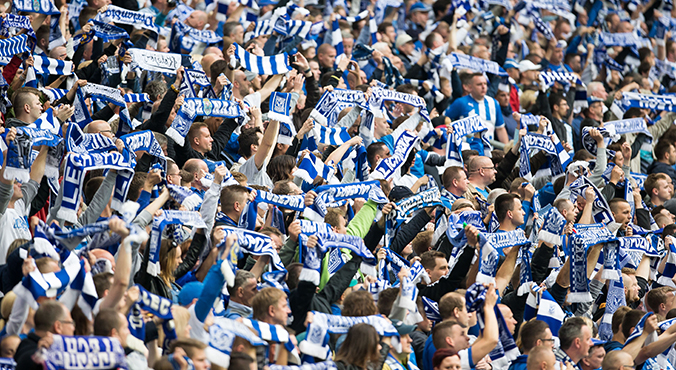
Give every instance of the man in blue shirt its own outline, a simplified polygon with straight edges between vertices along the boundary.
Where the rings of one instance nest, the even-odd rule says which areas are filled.
[[[486,95],[488,88],[486,75],[480,73],[473,73],[462,76],[463,89],[469,92],[469,94],[458,99],[446,110],[445,115],[455,121],[476,114],[480,116],[482,121],[488,128],[487,136],[491,141],[495,136],[501,143],[506,143],[509,141],[500,107],[497,101],[493,98]]]

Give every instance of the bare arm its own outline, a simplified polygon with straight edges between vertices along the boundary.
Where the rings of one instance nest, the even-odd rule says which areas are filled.
[[[260,144],[259,149],[256,153],[254,159],[256,167],[260,169],[268,156],[270,152],[273,148],[275,144],[279,130],[279,121],[272,120],[268,125]]]
[[[475,341],[473,345],[471,346],[472,360],[475,364],[479,362],[495,348],[498,343],[499,337],[499,333],[497,319],[494,311],[497,298],[494,284],[489,284],[484,306],[484,321],[485,325],[483,333],[481,337]]]
[[[509,283],[514,272],[517,256],[519,251],[519,247],[513,247],[506,256],[506,258],[499,270],[497,271],[495,280],[497,289],[500,296]]]
[[[268,99],[272,92],[274,92],[282,81],[284,75],[280,74],[271,77],[259,91],[261,95],[261,101]]]

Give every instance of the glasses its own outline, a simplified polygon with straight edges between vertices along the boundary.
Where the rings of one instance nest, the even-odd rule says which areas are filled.
[[[551,339],[539,339],[543,342],[553,342],[551,343],[555,342],[555,339],[554,338],[549,338]]]
[[[101,134],[108,133],[113,134],[113,131],[111,130],[102,130],[98,132]]]
[[[61,320],[57,320],[60,322],[64,324],[75,325],[75,322],[71,320],[72,321]]]
[[[631,369],[631,370],[635,369],[635,367],[632,363],[632,365],[623,365],[621,366],[625,369]]]

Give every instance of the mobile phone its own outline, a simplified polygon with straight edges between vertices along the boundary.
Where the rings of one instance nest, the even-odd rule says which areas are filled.
[[[292,64],[296,63],[297,59],[295,55],[290,55],[289,58],[289,63]]]

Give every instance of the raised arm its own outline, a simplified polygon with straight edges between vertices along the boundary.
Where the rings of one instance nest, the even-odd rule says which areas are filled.
[[[277,140],[277,136],[279,132],[279,121],[271,120],[266,129],[260,145],[258,151],[256,152],[254,161],[257,168],[260,169],[274,147]]]

